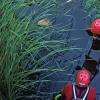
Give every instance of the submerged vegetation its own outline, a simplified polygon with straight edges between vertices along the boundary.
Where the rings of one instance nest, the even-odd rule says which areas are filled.
[[[100,18],[100,0],[85,0],[85,6],[89,13],[89,16],[92,17],[96,18]]]
[[[51,80],[40,79],[39,76],[40,73],[51,72],[59,70],[60,72],[60,69],[53,68],[49,66],[50,67],[43,67],[43,64],[53,55],[72,50],[77,50],[77,48],[71,47],[68,44],[69,39],[66,40],[62,39],[56,39],[51,38],[52,34],[57,34],[68,31],[65,26],[59,27],[59,29],[54,25],[53,24],[53,19],[55,18],[56,14],[56,1],[54,0],[38,0],[34,0],[34,2],[31,2],[33,7],[32,11],[29,15],[26,10],[31,6],[29,2],[27,4],[26,0],[1,0],[0,5],[0,91],[7,99],[8,100],[17,100],[22,97],[26,95],[27,97],[27,92],[25,95],[25,91],[31,91],[33,95],[33,97],[38,97],[35,95],[36,83],[47,82]],[[46,20],[43,24],[39,25],[38,24],[40,21],[42,24],[43,19],[46,19]],[[47,16],[49,18],[51,19],[47,21]],[[47,53],[45,55],[44,51],[45,52]],[[62,68],[61,71],[63,71]],[[28,6],[26,5],[29,4]]]

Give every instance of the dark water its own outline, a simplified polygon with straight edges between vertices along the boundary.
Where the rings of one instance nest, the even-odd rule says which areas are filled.
[[[68,18],[69,17],[63,16],[64,12],[64,9],[68,9],[71,8],[71,11],[69,13],[71,16],[69,20],[70,20],[74,23],[72,23],[72,27],[73,31],[69,32],[69,37],[77,38],[81,38],[79,40],[72,42],[71,43],[71,44],[76,46],[80,48],[82,48],[85,50],[82,52],[76,52],[78,51],[69,52],[63,55],[63,58],[62,56],[57,58],[56,61],[57,62],[62,65],[67,65],[71,67],[71,69],[66,70],[66,66],[65,68],[65,72],[58,72],[53,74],[49,76],[48,75],[48,79],[51,79],[52,81],[51,83],[45,84],[43,89],[45,89],[41,91],[44,91],[44,95],[40,95],[43,96],[43,100],[52,100],[52,94],[49,95],[49,93],[47,96],[45,92],[49,92],[51,93],[62,90],[64,86],[68,80],[70,81],[74,81],[73,80],[69,80],[69,76],[70,77],[74,77],[73,75],[71,76],[66,75],[69,73],[70,75],[73,71],[78,62],[74,62],[74,63],[68,65],[68,62],[65,60],[63,59],[66,59],[74,57],[81,56],[84,52],[87,47],[88,42],[90,42],[91,45],[92,40],[90,36],[89,36],[85,30],[89,27],[91,20],[91,19],[87,17],[88,15],[85,11],[83,6],[82,5],[82,0],[77,0],[68,4],[70,5],[68,6],[65,5],[61,6],[60,12],[57,19],[56,19],[58,23],[62,22],[63,24],[67,24]],[[100,92],[100,85],[99,87],[100,81],[100,74],[99,72],[93,80],[92,79],[91,85],[95,87],[97,91],[97,100],[99,100],[100,98],[99,94]],[[99,53],[98,53],[93,52],[89,55],[94,58],[92,59],[98,60],[100,57],[99,55],[98,57],[98,54],[100,55]],[[81,61],[82,60],[84,60],[84,56],[83,59],[81,57]],[[46,91],[45,86],[47,86],[47,90]],[[41,84],[42,86],[44,85],[42,84]],[[89,49],[89,46],[88,47]]]
[[[51,80],[51,81],[47,83],[43,83],[39,84],[38,88],[37,89],[37,95],[40,96],[40,97],[35,100],[52,100],[53,92],[59,91],[62,90],[67,81],[74,81],[74,74],[72,74],[72,73],[79,62],[80,57],[83,62],[84,58],[84,55],[82,60],[81,56],[82,58],[82,55],[86,49],[87,48],[88,40],[90,40],[90,45],[92,40],[91,38],[87,33],[85,30],[88,28],[91,21],[90,17],[89,19],[88,16],[88,12],[87,14],[82,5],[83,0],[72,0],[74,1],[67,3],[69,4],[65,4],[64,5],[63,0],[60,0],[58,4],[59,8],[57,14],[56,21],[54,23],[55,25],[60,24],[60,26],[66,25],[68,24],[70,25],[66,28],[70,28],[72,30],[68,32],[63,32],[59,35],[54,34],[49,38],[54,39],[62,39],[60,38],[69,39],[67,38],[77,39],[76,41],[74,40],[70,42],[70,45],[75,46],[78,48],[82,48],[84,50],[82,51],[72,51],[59,55],[52,57],[52,59],[43,67],[46,67],[50,65],[54,66],[54,68],[63,69],[63,71],[57,71],[48,73],[48,76],[44,74],[42,76],[41,74],[41,79],[47,79]],[[97,91],[97,92],[99,95],[100,89],[100,85],[99,87],[100,81],[100,73],[98,73],[96,77],[95,77],[91,83],[91,85],[95,87]],[[92,53],[91,55],[94,59],[98,60],[98,58],[100,58],[98,55],[100,53]],[[68,60],[73,58],[73,60],[77,60],[78,57],[78,61],[73,62],[69,62]],[[97,96],[97,100],[100,100],[100,96],[98,95]],[[31,96],[29,100],[34,100]],[[68,12],[69,10],[68,14],[65,14],[67,10]],[[27,12],[29,13],[32,9],[31,9]],[[36,9],[35,6],[34,9]],[[58,26],[57,26],[58,28],[60,27]],[[80,63],[82,63],[81,60]],[[26,98],[25,100],[27,100]]]

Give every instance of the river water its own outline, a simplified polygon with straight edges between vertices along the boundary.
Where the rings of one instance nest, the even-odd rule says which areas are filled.
[[[88,14],[85,10],[83,5],[82,7],[82,3],[83,1],[81,0],[74,0],[68,4],[68,6],[61,4],[63,5],[59,8],[61,8],[59,12],[59,14],[56,20],[57,20],[57,23],[61,23],[62,22],[63,24],[67,24],[68,18],[69,17],[63,16],[64,14],[64,10],[67,9],[71,9],[71,11],[69,13],[71,17],[70,18],[72,19],[70,19],[73,23],[72,22],[72,27],[71,27],[73,30],[69,32],[69,37],[75,38],[79,38],[80,39],[76,41],[72,41],[71,43],[72,45],[77,47],[85,49],[81,52],[75,51],[69,52],[63,55],[53,59],[54,62],[55,60],[55,63],[59,63],[60,67],[66,66],[70,66],[68,70],[67,67],[62,68],[66,71],[61,72],[57,72],[59,71],[53,73],[48,76],[46,76],[46,80],[47,79],[53,80],[47,84],[44,85],[44,87],[42,83],[41,85],[42,89],[41,92],[42,90],[41,94],[39,91],[39,95],[40,93],[42,98],[41,100],[52,100],[53,92],[59,91],[62,90],[67,81],[71,81],[73,82],[74,78],[73,80],[74,75],[70,75],[72,74],[75,67],[80,62],[78,61],[77,61],[73,63],[70,63],[66,61],[68,60],[66,59],[80,56],[81,57],[87,47],[88,42],[90,39],[90,43],[92,41],[90,36],[89,36],[85,30],[88,28],[91,22],[91,20],[88,16]],[[95,87],[97,91],[97,100],[100,100],[100,95],[99,97],[100,89],[100,85],[99,87],[100,81],[100,74],[99,72],[93,80],[92,79],[91,86]],[[100,53],[94,53],[90,55],[96,60],[98,60],[98,58],[100,58],[98,55]],[[81,60],[85,60],[83,59],[81,58]],[[77,58],[73,59],[75,60]]]
[[[45,74],[41,75],[41,79],[50,80],[52,81],[45,83],[40,83],[37,89],[37,96],[39,96],[36,100],[52,100],[52,99],[54,92],[56,92],[62,90],[65,84],[69,81],[74,82],[74,78],[75,68],[77,65],[79,63],[84,60],[84,56],[82,60],[82,55],[83,55],[85,50],[86,50],[89,39],[91,43],[92,39],[91,38],[87,33],[86,30],[89,26],[91,22],[91,20],[88,16],[88,14],[85,10],[83,5],[82,4],[83,0],[74,0],[68,3],[67,4],[63,3],[63,0],[59,0],[58,6],[58,14],[56,18],[55,25],[59,24],[62,25],[66,25],[70,23],[71,24],[67,27],[71,29],[72,30],[68,32],[64,32],[60,35],[53,35],[49,38],[61,39],[62,38],[66,39],[71,38],[73,39],[72,41],[68,41],[70,42],[70,45],[75,46],[78,48],[82,48],[84,50],[82,51],[78,51],[74,50],[74,51],[67,52],[63,54],[52,57],[50,60],[44,67],[51,65],[54,66],[50,69],[54,68],[53,67],[57,69],[57,68],[61,71],[56,71],[48,73],[47,71],[47,73],[48,75]],[[100,100],[99,91],[100,93],[100,85],[99,87],[100,81],[100,74],[99,72],[93,80],[92,79],[91,85],[95,87],[97,91],[97,100]],[[92,57],[97,60],[98,58],[98,53],[93,53],[95,54],[91,54]],[[68,61],[69,59],[73,59],[72,61]],[[31,100],[35,100],[33,98],[27,100]],[[65,12],[68,11],[68,13]],[[28,99],[23,99],[26,100]],[[75,41],[74,39],[76,39]],[[80,59],[81,57],[81,61]]]

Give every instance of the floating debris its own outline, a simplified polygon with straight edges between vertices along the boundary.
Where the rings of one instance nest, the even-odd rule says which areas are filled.
[[[49,19],[45,18],[40,20],[39,20],[37,24],[40,26],[45,26],[46,27],[50,25],[50,23]]]

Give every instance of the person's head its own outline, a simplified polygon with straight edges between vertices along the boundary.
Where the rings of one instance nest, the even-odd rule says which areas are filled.
[[[100,18],[97,18],[99,19],[95,19],[94,22],[93,20],[90,26],[90,30],[92,33],[94,37],[96,37],[100,36]]]
[[[90,82],[91,77],[89,72],[85,69],[82,69],[78,71],[76,75],[76,84],[79,86],[84,87],[88,86],[88,85]]]

